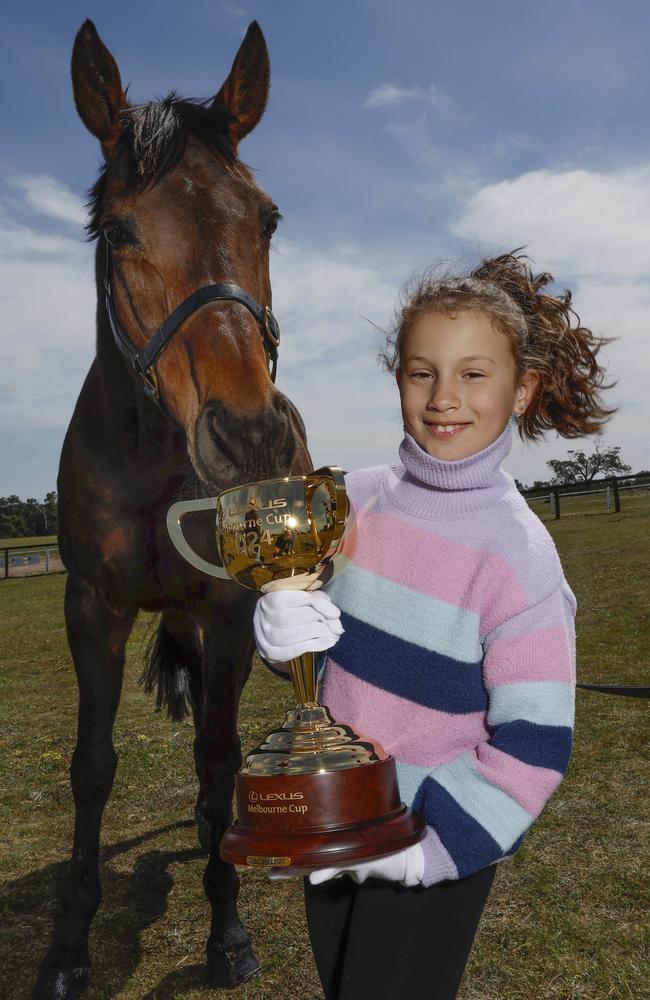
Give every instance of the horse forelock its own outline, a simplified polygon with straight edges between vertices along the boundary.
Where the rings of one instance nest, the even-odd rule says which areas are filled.
[[[228,112],[209,107],[208,102],[181,98],[172,91],[165,99],[127,106],[120,114],[123,130],[115,153],[124,191],[143,189],[164,177],[182,158],[189,136],[195,137],[212,152],[217,153],[228,170],[235,170],[245,179],[250,179],[250,172],[238,158],[227,130],[233,118]],[[107,181],[107,166],[104,166],[97,180],[90,190],[88,203],[89,219],[86,229],[91,240],[99,235],[102,207]]]

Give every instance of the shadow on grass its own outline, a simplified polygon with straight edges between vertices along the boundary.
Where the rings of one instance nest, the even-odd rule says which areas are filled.
[[[141,957],[141,933],[164,914],[173,880],[167,869],[174,864],[188,864],[206,856],[200,847],[169,850],[150,850],[136,857],[132,872],[122,873],[109,867],[112,860],[167,832],[195,826],[193,820],[183,820],[102,848],[100,856],[100,877],[102,881],[103,901],[91,928],[91,959],[96,952],[91,977],[94,995],[109,998],[118,994],[137,968]],[[35,960],[40,963],[49,947],[58,894],[68,874],[69,861],[49,865],[4,885],[0,893],[0,922],[4,926],[0,938],[0,966],[3,970],[3,987],[13,1000],[31,995],[36,975]],[[180,981],[174,977],[176,993],[168,992],[166,984],[157,987],[151,997],[179,996],[179,987],[205,986],[205,967],[179,969]]]

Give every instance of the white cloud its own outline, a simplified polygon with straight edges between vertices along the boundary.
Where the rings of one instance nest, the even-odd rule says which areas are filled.
[[[15,205],[5,202],[0,213],[0,367],[3,372],[3,391],[0,400],[0,422],[6,431],[65,426],[94,352],[94,288],[92,250],[85,242],[80,231],[78,238],[41,232],[34,224],[18,223],[12,216]],[[24,193],[24,204],[35,211],[68,222],[74,221],[77,199],[67,188],[45,175],[26,178],[19,186]]]
[[[238,22],[245,20],[247,16],[245,9],[236,3],[228,2],[227,1],[222,4],[224,14],[229,17]]]
[[[46,174],[17,177],[13,181],[14,185],[23,191],[26,203],[33,210],[38,213],[79,226],[84,224],[86,217],[84,206],[80,198],[54,178]]]
[[[623,457],[636,468],[649,467],[647,428],[650,424],[650,398],[647,391],[650,368],[650,164],[609,172],[579,170],[539,170],[483,187],[469,196],[450,228],[455,235],[481,245],[486,251],[510,249],[525,244],[537,269],[554,272],[559,284],[569,286],[574,294],[574,304],[584,324],[601,334],[619,338],[602,352],[609,373],[619,384],[605,395],[608,405],[620,407],[605,431],[608,443],[621,445]],[[563,457],[574,444],[552,439],[525,452],[515,448],[509,467],[521,480],[546,479],[545,461],[552,457]]]
[[[453,99],[439,87],[432,83],[429,87],[416,86],[408,88],[390,83],[382,83],[371,91],[362,105],[363,109],[373,109],[393,106],[406,103],[415,103],[427,105],[442,115],[452,118],[458,121],[462,118]]]
[[[450,228],[456,235],[466,239],[477,239],[504,246],[535,244],[536,252],[547,266],[573,273],[622,277],[646,277],[650,258],[650,165],[608,173],[583,170],[556,171],[539,170],[483,187],[471,196]]]
[[[334,463],[348,469],[393,460],[402,435],[398,395],[393,378],[381,371],[376,361],[377,352],[384,344],[384,337],[371,323],[384,327],[390,320],[397,290],[392,269],[400,264],[371,257],[366,247],[342,246],[325,252],[278,241],[279,254],[272,256],[274,310],[283,325],[278,385],[297,405],[307,426],[311,454],[316,464]]]
[[[328,252],[313,250],[278,239],[277,244],[278,253],[272,256],[272,273],[275,307],[282,318],[283,327],[292,331],[286,342],[284,361],[288,364],[312,363],[323,358],[332,364],[347,362],[377,342],[377,334],[372,325],[361,317],[366,317],[374,322],[385,322],[394,298],[395,288],[385,278],[376,264],[360,263],[366,256],[357,248],[347,246],[333,249]]]

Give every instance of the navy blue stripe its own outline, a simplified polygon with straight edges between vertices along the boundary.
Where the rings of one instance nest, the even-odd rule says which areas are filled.
[[[491,745],[527,764],[548,768],[564,774],[568,765],[572,746],[572,728],[560,726],[556,727],[540,725],[522,720],[501,724],[496,728],[490,741]]]
[[[460,878],[478,871],[504,856],[499,845],[481,825],[464,811],[452,796],[434,779],[428,777],[422,783],[414,799],[413,807],[435,830],[456,865]]]
[[[400,697],[432,709],[461,714],[487,710],[488,700],[482,679],[481,664],[463,662],[423,648],[375,628],[343,612],[340,619],[345,630],[332,652],[332,656],[344,669],[363,680]]]

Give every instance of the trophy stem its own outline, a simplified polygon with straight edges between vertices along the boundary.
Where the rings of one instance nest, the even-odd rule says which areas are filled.
[[[315,657],[314,652],[307,652],[289,662],[289,669],[297,702],[301,706],[311,707],[317,705],[317,677]]]

